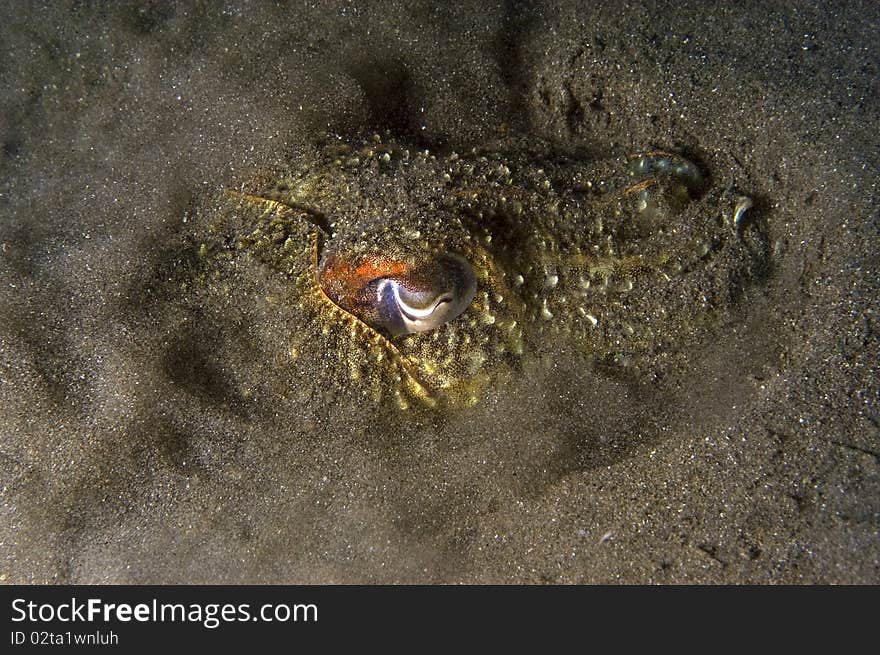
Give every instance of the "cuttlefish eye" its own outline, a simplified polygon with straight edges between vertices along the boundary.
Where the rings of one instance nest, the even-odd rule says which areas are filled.
[[[467,260],[455,253],[444,253],[429,261],[414,265],[379,257],[369,258],[357,264],[345,263],[334,257],[325,261],[320,272],[321,285],[327,295],[337,304],[373,327],[393,336],[430,330],[456,318],[466,310],[475,296],[477,285],[475,272]]]

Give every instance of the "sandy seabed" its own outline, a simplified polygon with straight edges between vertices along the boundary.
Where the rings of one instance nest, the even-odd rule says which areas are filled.
[[[880,583],[880,411],[878,407],[878,121],[880,5],[874,2],[557,2],[543,3],[267,3],[4,3],[0,11],[0,507],[0,580],[7,583],[478,582],[572,583]],[[474,408],[426,421],[353,400],[332,401],[311,389],[308,369],[298,387],[276,396],[244,393],[246,387],[270,388],[273,371],[254,346],[259,288],[226,304],[178,304],[167,286],[193,222],[219,191],[284,164],[328,132],[348,135],[385,130],[429,148],[466,149],[498,134],[500,128],[604,154],[658,147],[691,154],[717,182],[755,199],[752,216],[766,226],[772,257],[765,277],[747,287],[712,338],[693,344],[650,385],[585,365],[561,342]]]

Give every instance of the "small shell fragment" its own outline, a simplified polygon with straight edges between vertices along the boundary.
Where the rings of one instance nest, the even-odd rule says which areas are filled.
[[[738,227],[746,211],[752,207],[753,203],[752,199],[746,196],[740,196],[737,200],[733,214],[733,222],[734,226]]]

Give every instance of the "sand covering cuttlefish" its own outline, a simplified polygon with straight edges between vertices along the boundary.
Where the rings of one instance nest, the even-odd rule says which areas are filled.
[[[625,361],[630,354],[658,349],[730,301],[722,297],[732,278],[750,267],[755,253],[706,204],[719,201],[700,169],[684,157],[657,150],[595,163],[557,154],[550,147],[518,144],[437,155],[376,136],[353,145],[336,140],[317,149],[314,156],[283,174],[227,192],[238,225],[222,247],[238,256],[252,256],[286,276],[301,324],[288,347],[293,354],[306,349],[322,354],[326,375],[339,383],[361,385],[368,396],[393,397],[398,405],[476,402],[500,372],[515,370],[521,358],[543,347],[555,334],[576,340],[584,355],[604,361]]]

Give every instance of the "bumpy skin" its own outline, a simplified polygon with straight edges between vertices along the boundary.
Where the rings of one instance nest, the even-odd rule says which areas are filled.
[[[292,357],[321,354],[322,370],[334,384],[361,386],[364,394],[377,400],[390,397],[403,409],[416,402],[430,405],[477,402],[488,386],[519,367],[524,356],[543,351],[558,337],[573,340],[588,359],[610,366],[626,366],[683,345],[699,326],[732,310],[738,287],[762,272],[764,244],[757,227],[744,237],[721,212],[726,191],[708,185],[698,167],[680,157],[658,152],[596,163],[556,154],[550,146],[509,142],[464,154],[436,155],[375,137],[353,145],[333,140],[291,172],[228,193],[232,221],[227,220],[218,243],[202,248],[218,255],[254,257],[285,276],[296,316],[288,349]],[[428,331],[396,335],[372,318],[369,293],[352,302],[364,280],[419,270],[418,279],[429,279],[448,252],[468,260],[476,276],[477,290],[463,314]]]

